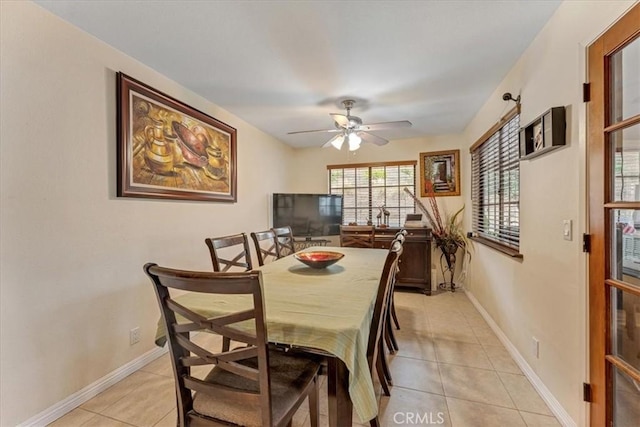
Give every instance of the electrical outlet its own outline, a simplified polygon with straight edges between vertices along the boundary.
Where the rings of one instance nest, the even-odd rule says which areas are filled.
[[[532,338],[532,346],[531,348],[532,354],[537,360],[539,357],[539,342],[537,338],[533,337]]]
[[[136,327],[130,330],[130,345],[133,345],[139,342],[140,340],[140,328],[138,327]]]

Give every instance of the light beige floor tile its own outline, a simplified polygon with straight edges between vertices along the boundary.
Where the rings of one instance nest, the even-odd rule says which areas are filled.
[[[443,325],[438,327],[434,326],[432,332],[432,336],[437,339],[456,341],[479,344],[479,341],[476,336],[470,328],[464,326],[460,326],[455,324],[451,324],[449,325]]]
[[[437,330],[443,328],[453,328],[451,327],[467,330],[473,332],[469,324],[466,319],[462,315],[451,312],[444,313],[440,314],[434,314],[433,312],[429,312],[427,316],[430,324],[433,330]]]
[[[394,390],[396,386],[443,395],[443,389],[438,368],[438,364],[433,362],[396,356],[390,365],[390,370],[393,378]]]
[[[522,375],[522,372],[509,353],[503,346],[485,345],[483,343],[483,347],[493,367],[496,371]]]
[[[110,417],[139,427],[148,426],[153,426],[175,407],[175,401],[174,380],[163,376],[153,375],[153,377],[141,384],[124,399],[118,401],[100,413]]]
[[[82,425],[97,414],[80,408],[76,408],[62,417],[58,419],[52,423],[47,426],[52,427],[77,427]]]
[[[396,306],[396,311],[400,326],[402,330],[410,330],[428,332],[430,331],[430,327],[429,322],[426,315],[422,311],[404,307]]]
[[[157,423],[153,426],[156,427],[176,427],[177,415],[177,409],[174,408]]]
[[[453,426],[468,427],[526,427],[525,423],[517,410],[490,405],[448,397],[446,398],[452,423]]]
[[[104,416],[97,414],[88,421],[81,426],[86,427],[130,427],[130,424],[124,423],[120,421]]]
[[[440,371],[443,385],[446,396],[482,403],[510,408],[516,408],[501,380],[496,371],[452,365],[440,364]]]
[[[463,314],[469,324],[472,325],[484,326],[489,327],[488,323],[486,321],[478,311],[474,307],[473,311],[464,311]]]
[[[551,416],[536,414],[520,411],[520,413],[525,422],[528,427],[549,427],[562,426],[555,417]]]
[[[100,413],[108,407],[129,394],[133,391],[141,384],[156,377],[156,375],[141,371],[137,371],[114,385],[90,400],[81,405],[80,407],[89,411],[97,413]]]
[[[406,357],[424,360],[437,361],[434,347],[433,340],[429,334],[425,332],[400,329],[394,332],[398,345],[399,349],[396,354],[398,356]]]
[[[493,369],[493,368],[481,344],[464,343],[465,342],[434,339],[434,345],[438,362],[486,369]]]
[[[546,415],[553,415],[553,414],[525,376],[500,372],[498,374],[515,404],[517,409],[524,411]]]
[[[405,307],[410,307],[420,309],[424,309],[424,301],[430,297],[420,293],[416,292],[404,291],[400,289],[396,288],[394,295],[394,302],[397,308],[398,306]]]
[[[165,353],[165,354],[141,368],[141,371],[164,376],[173,377],[173,372],[170,358],[169,353]]]
[[[444,396],[407,389],[399,387],[394,387],[390,397],[383,397],[380,404],[379,419],[381,426],[411,425],[426,425],[430,424],[434,425],[451,426],[447,405]]]
[[[475,335],[478,339],[484,345],[493,345],[498,346],[503,345],[490,327],[481,327],[472,325],[471,328]]]

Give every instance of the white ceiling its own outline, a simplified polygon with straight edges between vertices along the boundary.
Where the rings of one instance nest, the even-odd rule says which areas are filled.
[[[351,98],[358,101],[352,112],[368,123],[410,119],[413,128],[373,132],[387,139],[394,139],[461,132],[557,8],[561,0],[381,1],[88,1],[35,0],[38,4],[277,138],[295,147],[321,146],[332,134],[286,135],[290,131],[333,128],[330,112],[344,113],[340,100]],[[509,88],[516,96],[520,88]]]

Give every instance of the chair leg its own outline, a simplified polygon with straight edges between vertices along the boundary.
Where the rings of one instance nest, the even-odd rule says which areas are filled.
[[[396,350],[393,341],[391,327],[391,326],[386,319],[385,321],[383,334],[384,336],[384,340],[390,353],[394,354]]]
[[[390,353],[393,354],[399,350],[399,348],[393,329],[392,323],[391,314],[390,310],[387,310],[385,317],[385,325],[384,323],[385,331],[384,329],[385,340],[389,349]]]
[[[226,352],[229,351],[230,345],[230,338],[226,337],[223,336],[222,352]]]
[[[378,353],[378,358],[380,361],[380,366],[382,367],[382,371],[386,380],[389,385],[393,385],[393,381],[386,356],[385,352],[384,354],[384,349],[382,345],[380,345],[379,354]]]
[[[391,306],[390,304],[391,309],[390,311],[397,329],[399,330],[400,328],[400,326],[395,308],[395,306],[393,294],[391,294]]]
[[[385,396],[390,396],[390,388],[387,380],[385,376],[384,369],[382,366],[382,363],[380,359],[376,362],[376,366],[378,377],[380,382]]]
[[[316,376],[308,397],[309,408],[310,420],[311,427],[319,427],[319,380],[318,376]]]

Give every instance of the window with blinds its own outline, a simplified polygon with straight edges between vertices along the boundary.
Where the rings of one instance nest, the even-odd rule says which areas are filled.
[[[471,147],[472,173],[472,229],[475,237],[484,239],[517,252],[519,248],[519,119],[519,106],[512,110]]]
[[[407,213],[414,213],[415,209],[414,201],[403,189],[407,186],[415,195],[415,177],[416,161],[408,161],[404,162],[395,162],[368,164],[338,165],[327,165],[328,173],[330,194],[343,194],[343,224],[356,223],[363,225],[370,220],[376,225],[380,206],[384,205],[389,214],[389,226],[401,226],[404,222]]]

